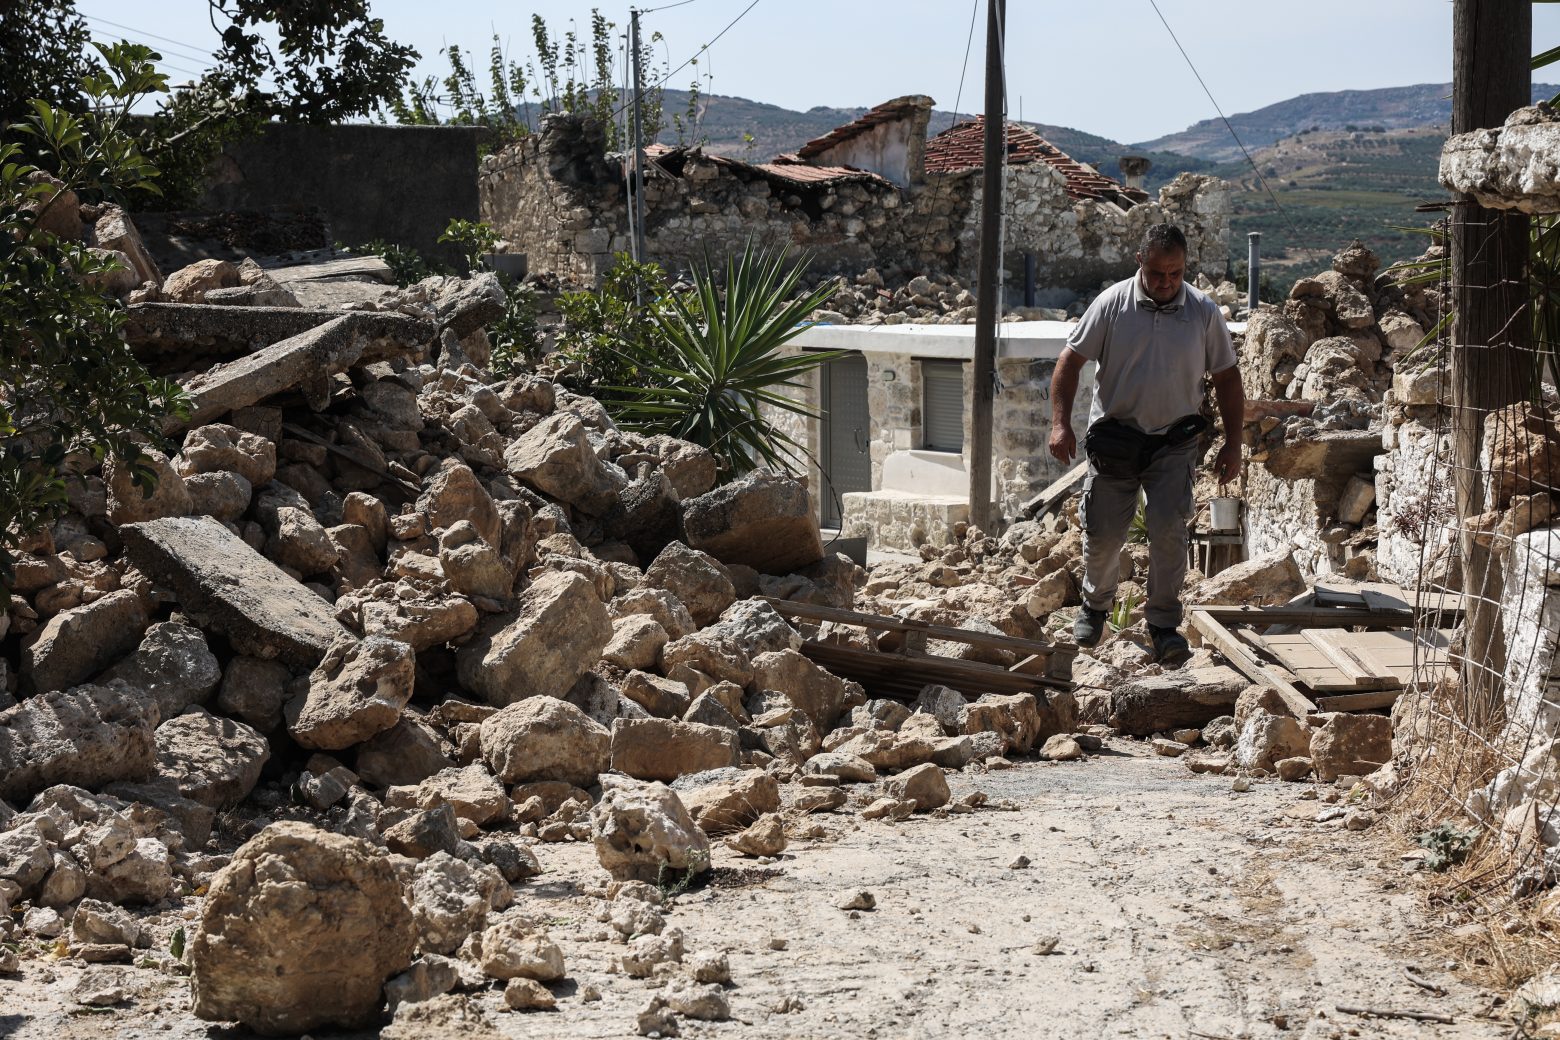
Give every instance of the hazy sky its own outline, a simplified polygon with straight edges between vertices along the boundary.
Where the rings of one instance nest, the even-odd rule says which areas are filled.
[[[970,0],[761,0],[701,57],[697,69],[706,90],[795,108],[866,105],[907,93],[931,94],[941,108],[952,109],[958,93],[973,5]],[[1253,0],[1217,5],[1203,0],[1157,0],[1161,10],[1227,115],[1249,110],[1302,93],[1450,81],[1451,0]],[[1129,142],[1154,138],[1216,114],[1147,0],[1077,3],[1052,0],[1008,0],[1009,111],[1028,120],[1065,125]],[[626,30],[629,5],[581,0],[539,0],[502,4],[449,0],[374,0],[372,10],[385,21],[387,35],[422,52],[418,76],[448,73],[439,48],[451,42],[484,54],[495,31],[514,58],[532,55],[530,16],[538,13],[560,32],[572,21],[587,35],[592,6]],[[137,38],[161,48],[175,78],[204,67],[217,41],[205,0],[77,0],[77,8],[101,34]],[[672,67],[684,61],[741,14],[751,0],[687,0],[678,7],[642,14],[644,32],[660,31]],[[986,0],[974,0],[980,7],[959,107],[966,112],[980,108]],[[1534,51],[1560,44],[1560,5],[1535,5]],[[688,67],[670,78],[668,86],[685,88],[696,70]],[[1558,66],[1539,74],[1544,81],[1560,80]]]

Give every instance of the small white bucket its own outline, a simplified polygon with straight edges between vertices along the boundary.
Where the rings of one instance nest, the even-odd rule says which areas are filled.
[[[1210,532],[1234,532],[1240,530],[1240,513],[1241,499],[1232,497],[1216,497],[1209,500],[1210,512]]]

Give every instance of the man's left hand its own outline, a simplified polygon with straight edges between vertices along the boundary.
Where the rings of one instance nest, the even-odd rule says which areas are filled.
[[[1235,480],[1239,476],[1242,458],[1242,444],[1238,441],[1226,441],[1218,453],[1213,464],[1213,471],[1222,485]]]

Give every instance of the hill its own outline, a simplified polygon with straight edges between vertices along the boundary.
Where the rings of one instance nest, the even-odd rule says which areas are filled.
[[[1263,148],[1298,133],[1312,129],[1350,131],[1367,128],[1382,131],[1449,125],[1451,112],[1451,84],[1423,84],[1404,87],[1310,93],[1230,117],[1230,122],[1248,149]],[[1138,149],[1168,151],[1221,163],[1242,159],[1241,152],[1221,120],[1207,118],[1181,131],[1137,144]],[[1548,99],[1560,91],[1555,84],[1533,84],[1533,100]]]

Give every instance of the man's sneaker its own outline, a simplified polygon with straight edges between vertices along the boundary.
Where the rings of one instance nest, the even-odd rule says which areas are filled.
[[[1108,612],[1082,606],[1074,623],[1073,632],[1075,641],[1079,647],[1089,648],[1096,646],[1103,636],[1108,620]]]
[[[1191,651],[1188,642],[1175,627],[1165,627],[1149,625],[1149,631],[1152,641],[1155,661],[1167,668],[1179,668],[1187,662],[1191,655]]]

